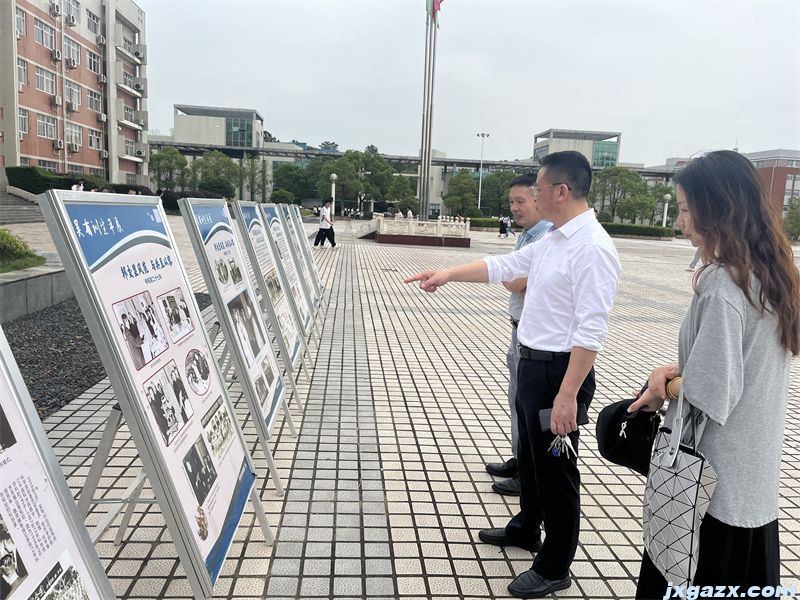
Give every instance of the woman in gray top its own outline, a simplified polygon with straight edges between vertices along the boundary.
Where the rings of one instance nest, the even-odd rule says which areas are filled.
[[[679,363],[656,368],[649,378],[649,387],[630,409],[659,410],[667,398],[666,382],[680,375],[687,403],[708,417],[698,448],[717,473],[718,482],[700,529],[700,547],[694,585],[739,585],[743,592],[751,586],[779,586],[778,498],[782,440],[787,404],[790,357],[800,353],[800,276],[778,212],[772,208],[751,162],[737,152],[719,151],[697,158],[674,178],[680,210],[677,225],[694,246],[701,248],[704,265],[694,277],[694,296],[679,333]],[[637,598],[664,598],[667,582],[645,551],[638,584]],[[664,421],[668,427],[677,406],[672,404]]]

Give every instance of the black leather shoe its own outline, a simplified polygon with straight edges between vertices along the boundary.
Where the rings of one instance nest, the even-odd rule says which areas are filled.
[[[553,580],[546,579],[532,569],[531,569],[517,576],[508,587],[508,591],[515,597],[525,599],[541,598],[550,595],[555,591],[565,589],[571,587],[571,579],[568,574],[565,578]]]
[[[501,547],[514,546],[533,552],[537,552],[541,548],[542,544],[541,540],[536,540],[533,544],[525,545],[511,541],[508,537],[505,528],[490,528],[481,530],[478,535],[479,539],[485,543]]]
[[[506,496],[521,496],[521,486],[519,476],[513,478],[500,481],[492,484],[492,490],[497,493]]]
[[[485,467],[487,472],[492,476],[508,478],[516,476],[518,472],[517,459],[512,457],[512,458],[503,463],[488,463]]]

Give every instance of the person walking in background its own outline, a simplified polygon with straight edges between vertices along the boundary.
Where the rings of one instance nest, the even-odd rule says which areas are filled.
[[[319,245],[323,247],[326,239],[330,242],[331,246],[335,248],[336,246],[332,220],[331,207],[332,203],[332,199],[327,199],[320,210],[319,223],[319,229],[314,242],[315,247]]]
[[[678,362],[653,370],[647,388],[629,410],[658,411],[667,399],[666,382],[681,375],[686,417],[695,423],[699,450],[716,473],[717,483],[701,525],[694,585],[738,585],[742,589],[780,585],[778,523],[781,452],[788,397],[790,357],[800,355],[800,278],[780,214],[773,210],[751,161],[734,151],[716,151],[693,160],[675,176],[679,213],[676,224],[701,254],[704,264],[694,278],[694,294],[678,336]],[[644,551],[636,598],[666,598],[668,583],[658,567],[659,557],[651,557]],[[674,421],[677,404],[670,404],[664,421],[667,428]]]

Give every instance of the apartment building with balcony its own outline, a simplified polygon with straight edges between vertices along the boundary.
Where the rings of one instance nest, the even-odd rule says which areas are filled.
[[[114,183],[147,184],[147,54],[144,13],[132,0],[6,0],[0,2],[0,167],[23,165],[39,166],[53,172],[99,175]]]

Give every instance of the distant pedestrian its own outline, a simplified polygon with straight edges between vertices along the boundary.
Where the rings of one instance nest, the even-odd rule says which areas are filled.
[[[505,218],[506,217],[500,217],[499,224],[499,232],[498,237],[499,237],[503,236],[507,238],[508,237],[508,233],[507,224]]]
[[[72,191],[84,191],[84,186],[85,180],[81,179],[76,182],[76,183],[72,185],[71,190]]]
[[[320,246],[324,247],[324,243],[326,239],[330,242],[332,247],[336,247],[335,237],[332,220],[331,209],[332,199],[327,199],[320,211],[319,224],[319,229],[313,246]]]
[[[692,272],[695,270],[696,266],[702,257],[702,248],[698,247],[693,258],[688,267],[686,271]]]

